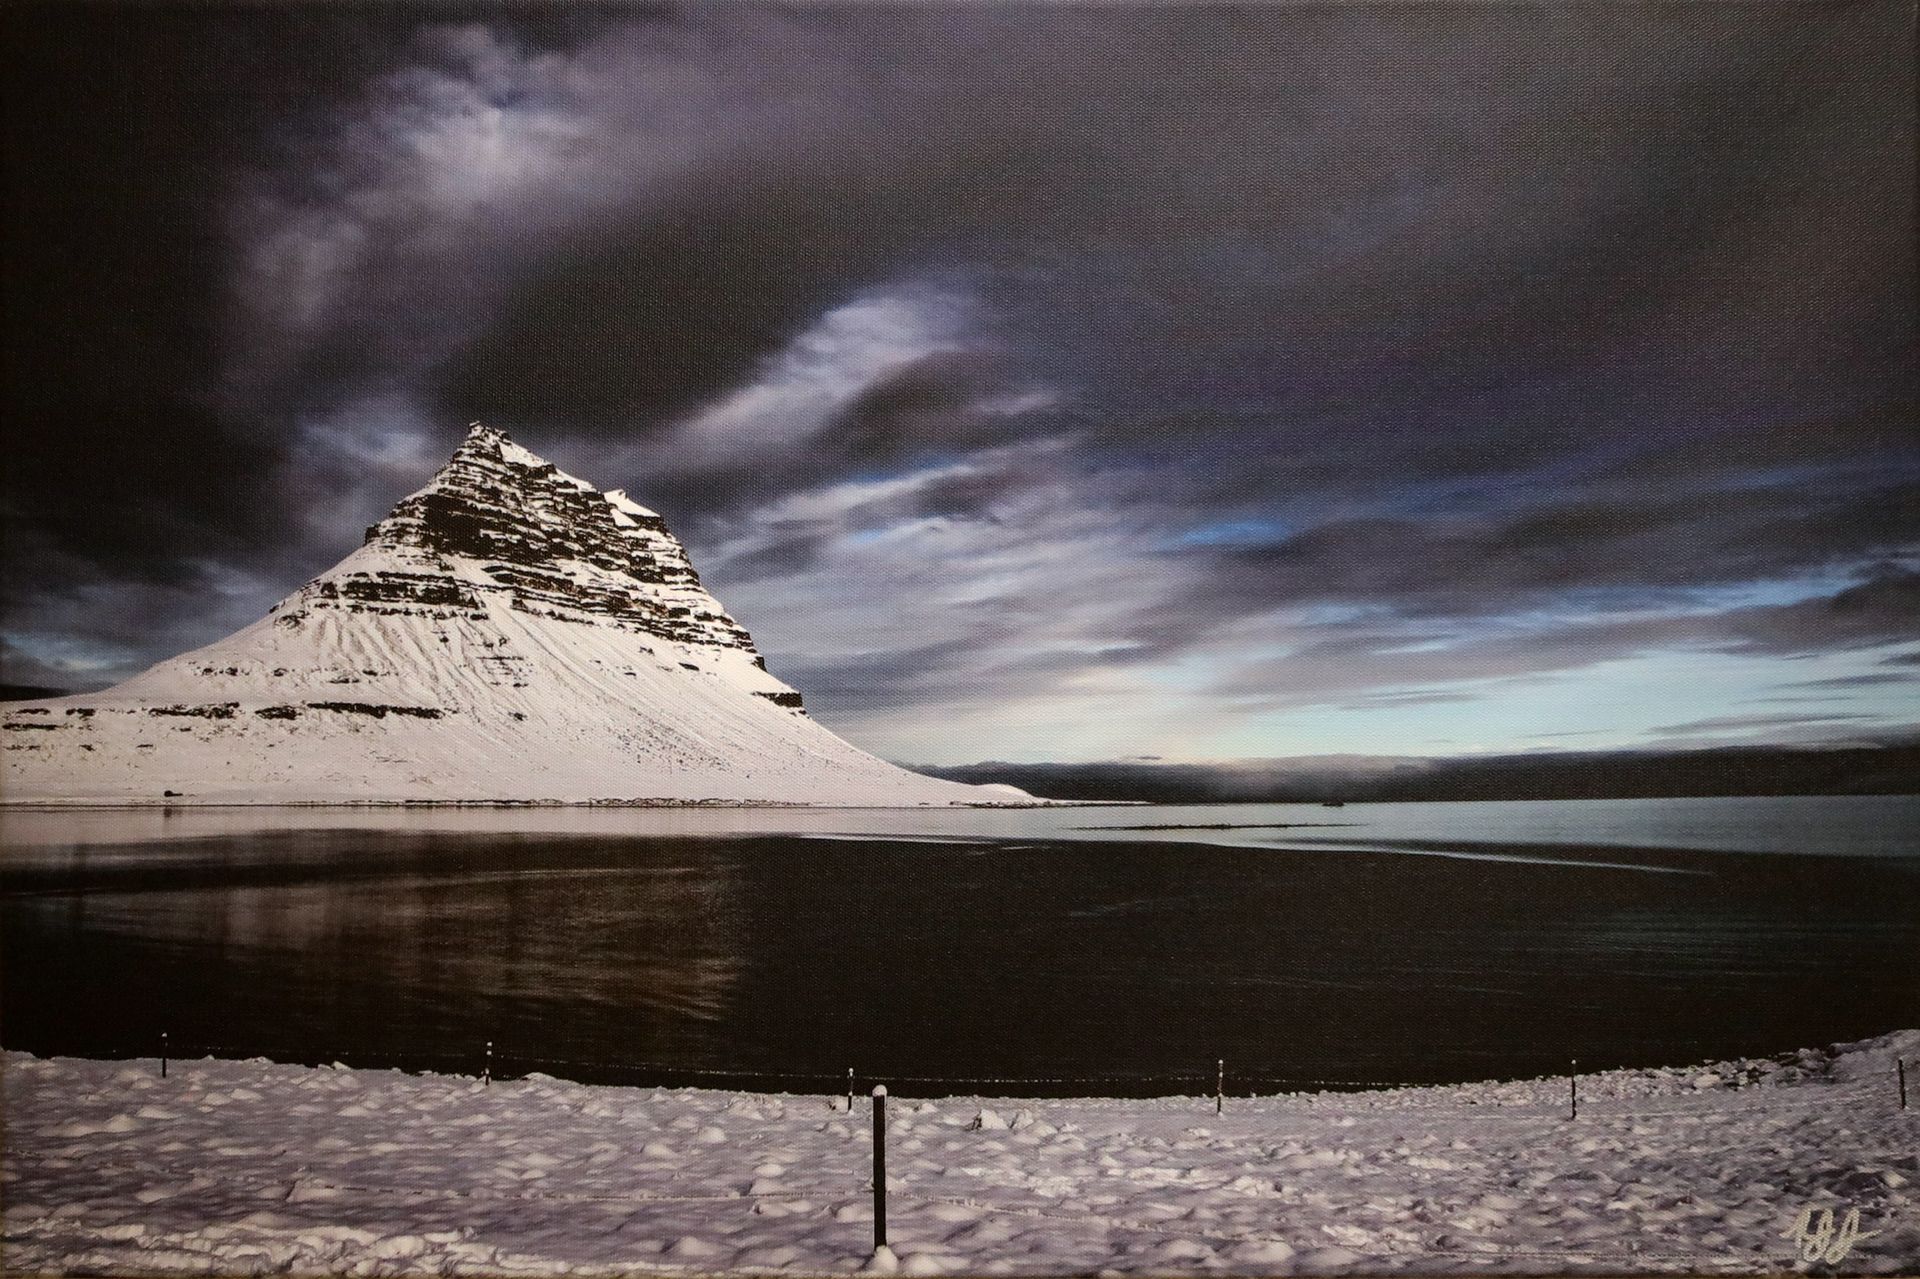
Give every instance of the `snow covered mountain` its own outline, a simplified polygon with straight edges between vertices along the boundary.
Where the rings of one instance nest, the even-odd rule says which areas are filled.
[[[6,801],[229,803],[416,801],[735,801],[867,806],[1019,802],[1022,792],[926,779],[861,751],[807,717],[800,694],[768,673],[749,635],[702,586],[684,549],[655,512],[561,472],[495,430],[476,424],[448,464],[367,533],[365,544],[245,629],[99,693],[9,704],[3,716]]]

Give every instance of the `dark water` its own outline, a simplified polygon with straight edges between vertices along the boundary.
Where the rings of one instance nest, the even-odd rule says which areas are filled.
[[[1766,801],[1718,801],[1706,818],[1536,805],[1505,818],[1464,805],[1087,810],[1048,814],[526,818],[325,818],[138,820],[10,818],[0,874],[0,1036],[7,1048],[90,1055],[152,1055],[165,1031],[179,1056],[198,1052],[477,1071],[492,1039],[497,1072],[833,1091],[850,1067],[905,1094],[965,1091],[1138,1094],[1211,1091],[1215,1059],[1226,1059],[1229,1091],[1317,1080],[1386,1083],[1557,1073],[1567,1065],[1675,1064],[1823,1044],[1920,1024],[1920,860],[1897,829],[1914,807],[1802,800],[1790,822]],[[1684,842],[1697,825],[1693,847],[1638,846],[1621,833],[1659,829]],[[1083,830],[1094,825],[1228,829]]]

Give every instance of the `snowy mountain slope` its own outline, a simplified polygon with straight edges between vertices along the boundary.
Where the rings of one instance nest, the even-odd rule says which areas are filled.
[[[798,693],[767,673],[749,635],[702,586],[683,548],[653,511],[563,473],[490,428],[476,426],[444,468],[368,532],[365,544],[245,629],[99,693],[8,705],[3,719],[6,801],[233,803],[416,801],[728,801],[864,805],[1008,802],[1021,793],[926,779],[866,754],[808,718]]]

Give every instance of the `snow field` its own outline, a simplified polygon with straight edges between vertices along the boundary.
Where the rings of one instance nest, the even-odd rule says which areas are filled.
[[[8,1271],[422,1274],[629,1273],[1294,1273],[1898,1273],[1920,1261],[1920,1111],[1900,1111],[1891,1076],[1895,1057],[1920,1058],[1920,1031],[1803,1056],[1748,1083],[1753,1065],[1585,1077],[1579,1120],[1566,1120],[1564,1080],[1234,1100],[1216,1117],[1210,1098],[1092,1101],[892,1098],[888,1113],[889,1255],[873,1257],[868,1102],[822,1097],[584,1086],[537,1075],[512,1082],[209,1060],[176,1063],[163,1081],[153,1064],[5,1056],[1,1185]],[[1836,1265],[1808,1265],[1787,1233],[1807,1208],[1859,1209],[1862,1237]]]

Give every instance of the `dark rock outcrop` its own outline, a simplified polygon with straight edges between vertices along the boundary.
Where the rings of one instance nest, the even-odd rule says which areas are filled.
[[[427,487],[402,501],[387,518],[367,529],[366,545],[391,549],[421,569],[356,571],[312,582],[277,619],[282,626],[299,626],[309,610],[336,608],[348,611],[450,617],[481,610],[483,593],[503,593],[513,609],[559,620],[618,626],[667,640],[755,651],[750,637],[705,591],[683,547],[658,516],[626,501],[620,493],[604,494],[517,447],[502,432],[476,424],[452,458]],[[478,563],[478,580],[453,574],[451,556]]]

